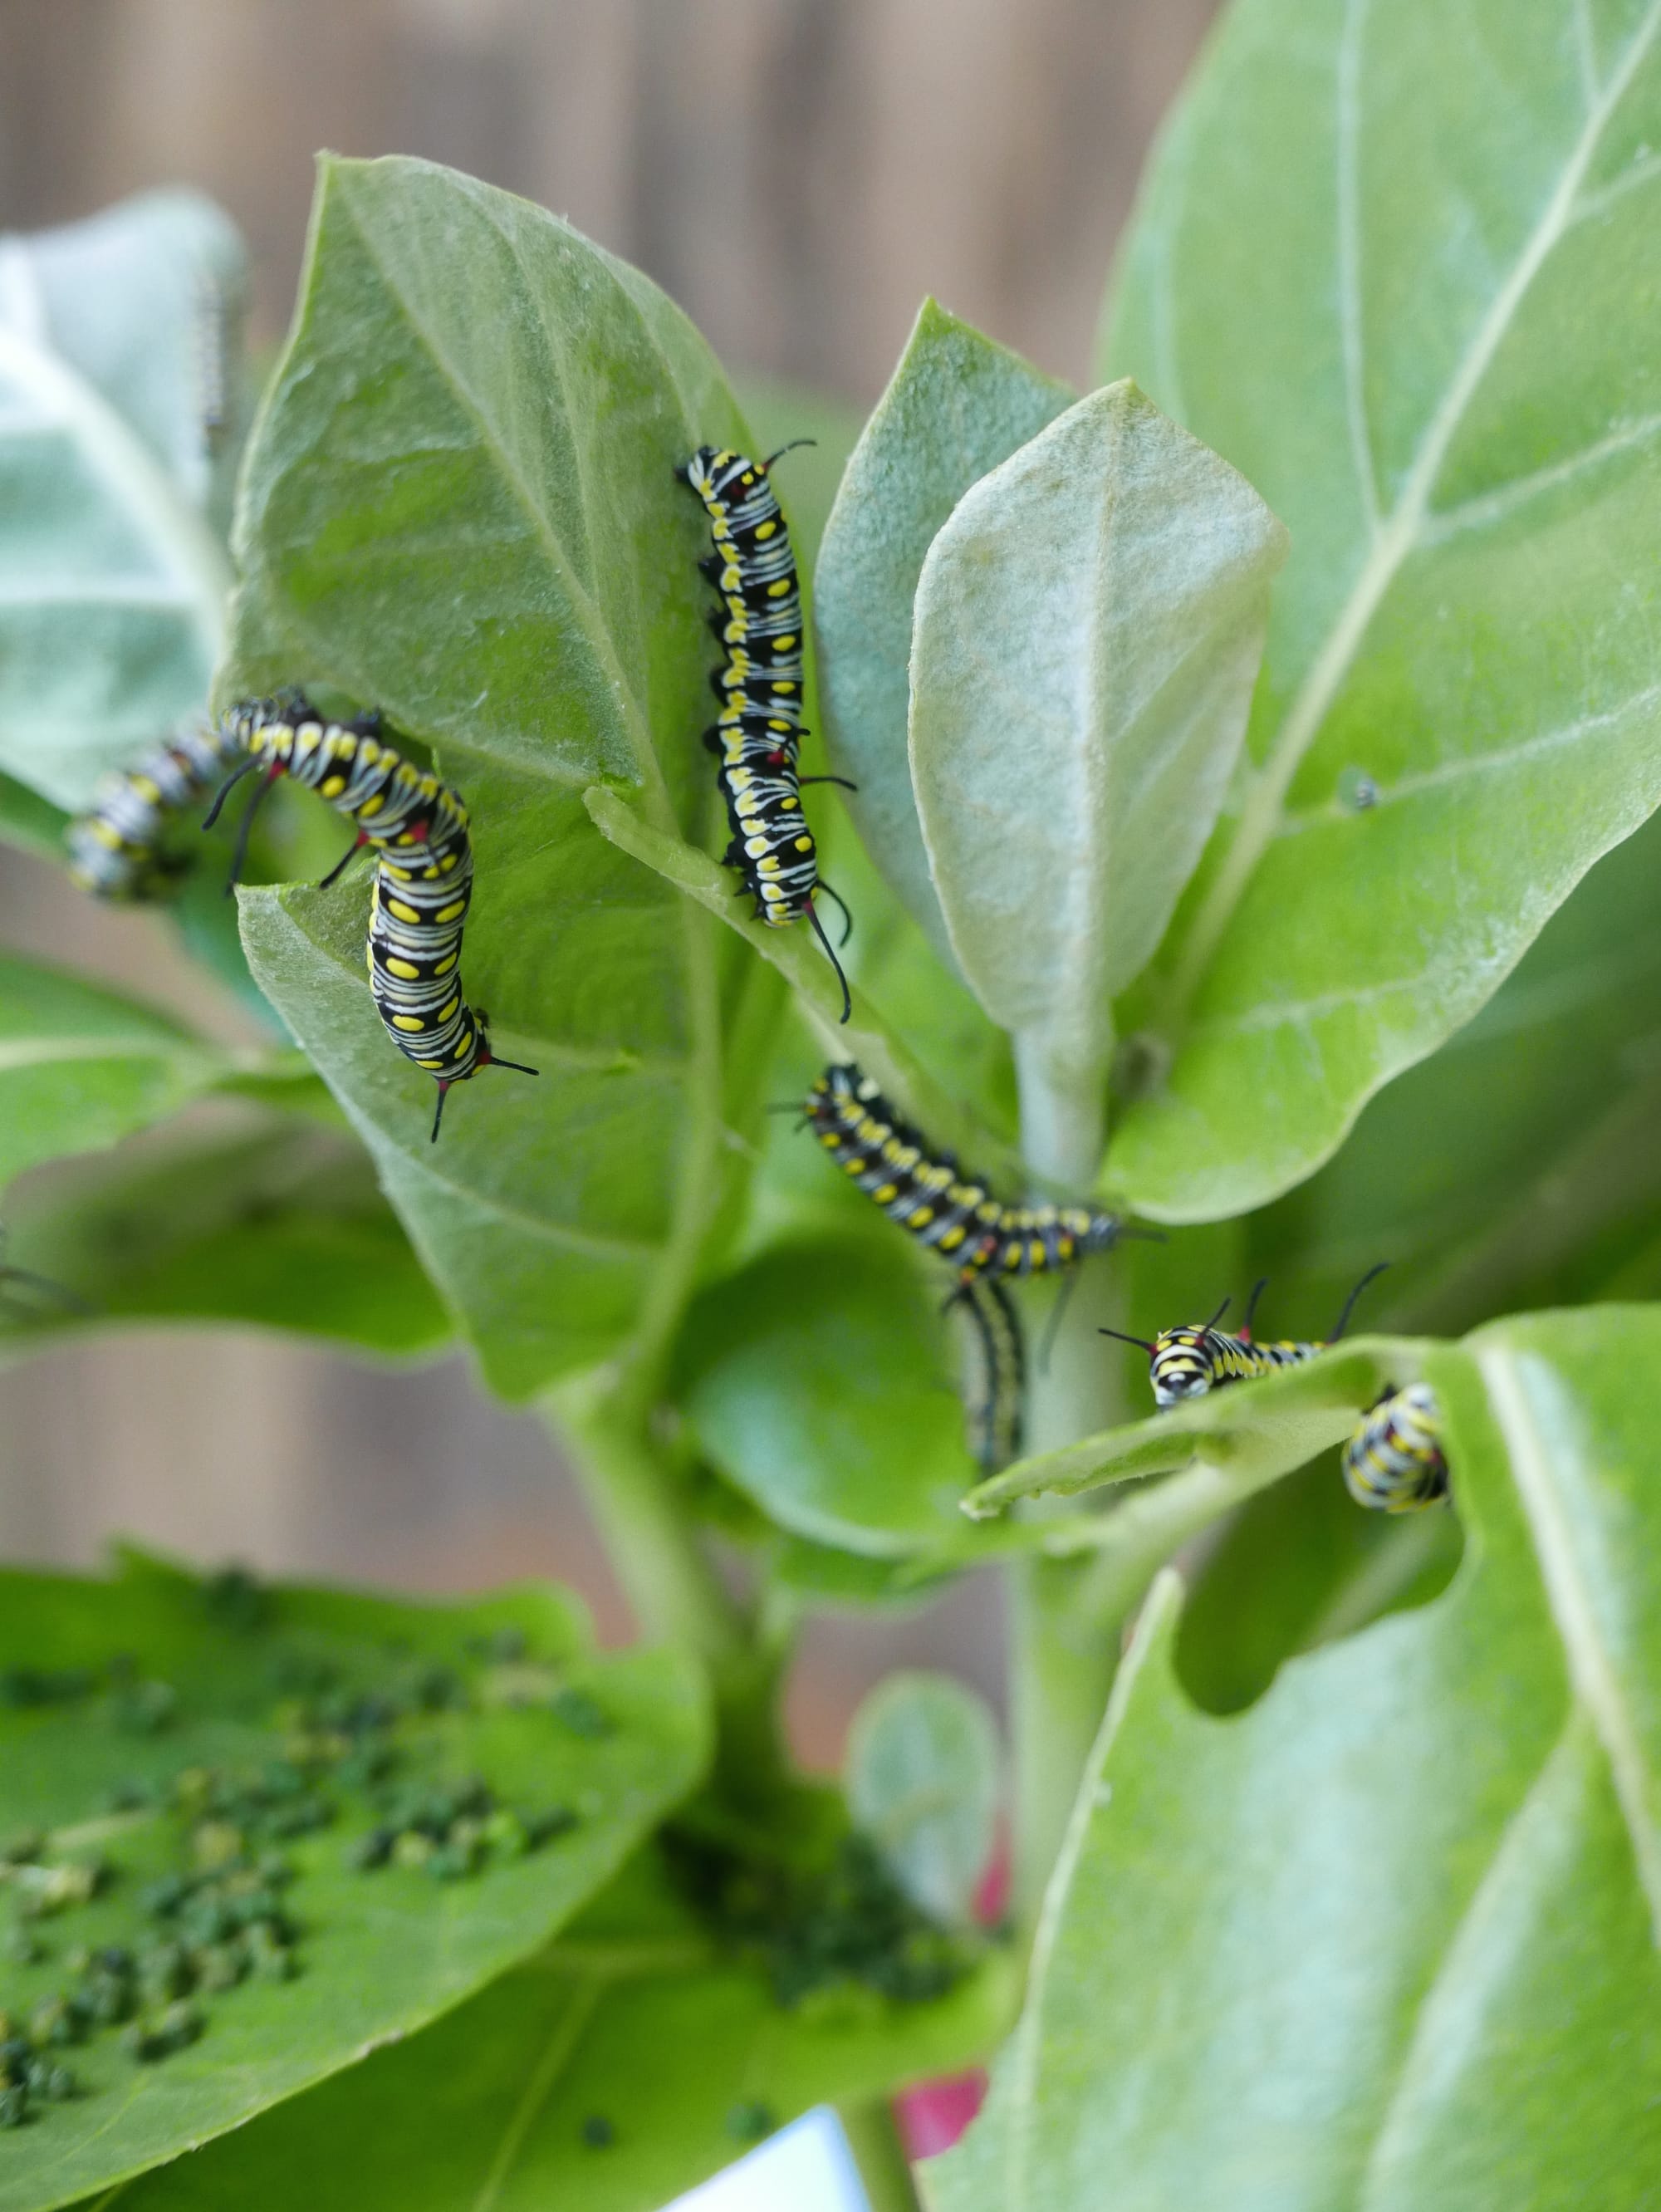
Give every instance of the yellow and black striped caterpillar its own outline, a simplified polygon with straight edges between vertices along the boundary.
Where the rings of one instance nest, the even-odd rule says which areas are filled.
[[[853,1063],[830,1066],[813,1084],[803,1106],[804,1119],[845,1173],[910,1236],[953,1264],[964,1286],[990,1274],[1006,1279],[1065,1270],[1093,1253],[1107,1251],[1123,1237],[1143,1233],[1127,1229],[1118,1215],[1078,1206],[1015,1206],[995,1198],[984,1182],[963,1173],[952,1154],[932,1155],[921,1137],[900,1120],[874,1083]]]
[[[767,474],[775,455],[759,464],[736,452],[702,447],[676,472],[700,497],[709,520],[716,551],[700,564],[723,601],[710,623],[726,655],[711,679],[721,708],[704,742],[715,755],[731,836],[723,860],[739,872],[759,920],[780,927],[806,916],[842,983],[844,1022],[852,1013],[846,980],[813,902],[816,890],[838,896],[819,879],[815,844],[802,811],[802,781],[846,781],[834,777],[800,778],[796,761],[803,735],[803,645],[800,590],[789,532]]]
[[[932,1154],[920,1136],[899,1118],[876,1086],[853,1062],[831,1066],[814,1082],[802,1109],[804,1122],[851,1180],[920,1245],[938,1254],[955,1270],[955,1282],[948,1305],[962,1305],[977,1340],[985,1380],[980,1404],[972,1413],[973,1445],[981,1466],[991,1472],[1018,1455],[1021,1438],[1025,1358],[1019,1319],[1003,1285],[1013,1278],[1069,1270],[1091,1253],[1109,1250],[1122,1237],[1140,1235],[1112,1213],[1076,1206],[1013,1206],[996,1198],[983,1180],[964,1174],[951,1154]]]
[[[1343,1455],[1343,1478],[1350,1495],[1360,1505],[1396,1515],[1416,1510],[1443,1500],[1448,1493],[1448,1468],[1443,1448],[1440,1409],[1433,1387],[1420,1382],[1386,1394],[1365,1414],[1346,1443]]]
[[[1230,1334],[1216,1327],[1230,1302],[1227,1297],[1207,1323],[1185,1325],[1162,1331],[1151,1341],[1103,1328],[1099,1333],[1133,1345],[1149,1354],[1151,1381],[1156,1404],[1162,1409],[1217,1389],[1311,1360],[1343,1338],[1359,1297],[1389,1263],[1383,1261],[1367,1272],[1351,1291],[1331,1332],[1325,1340],[1256,1341],[1252,1334],[1252,1320],[1265,1283],[1260,1280],[1253,1288],[1240,1331]]]
[[[436,1080],[439,1094],[431,1138],[436,1142],[448,1089],[492,1064],[534,1075],[537,1072],[492,1054],[486,1017],[469,1007],[458,976],[463,931],[470,899],[472,864],[467,813],[459,794],[429,772],[416,769],[381,738],[378,714],[351,722],[326,721],[298,694],[231,708],[212,731],[178,736],[133,769],[106,779],[93,811],[72,823],[67,834],[73,876],[86,888],[108,898],[152,896],[178,871],[161,854],[161,840],[170,816],[204,793],[231,762],[240,762],[221,785],[207,819],[211,823],[230,788],[246,774],[264,770],[239,828],[233,878],[239,872],[254,812],[265,793],[283,775],[317,793],[355,824],[357,836],[324,883],[332,882],[356,851],[367,844],[378,855],[367,953],[372,995],[387,1035],[403,1054]]]
[[[1435,1504],[1448,1495],[1448,1470],[1441,1441],[1441,1416],[1434,1392],[1428,1384],[1417,1383],[1387,1392],[1361,1418],[1343,1448],[1343,1469],[1346,1486],[1357,1504],[1399,1515]],[[1148,1352],[1155,1401],[1161,1408],[1312,1358],[1342,1339],[1359,1296],[1387,1262],[1369,1270],[1350,1293],[1330,1336],[1325,1340],[1256,1342],[1251,1335],[1251,1320],[1264,1284],[1254,1286],[1243,1328],[1235,1334],[1217,1328],[1228,1300],[1207,1324],[1167,1328],[1149,1341],[1106,1328],[1099,1332]]]

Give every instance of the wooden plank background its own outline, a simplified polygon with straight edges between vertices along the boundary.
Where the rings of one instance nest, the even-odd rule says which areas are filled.
[[[798,379],[868,404],[880,391],[925,292],[1058,374],[1083,380],[1105,275],[1152,132],[1209,24],[1216,0],[0,0],[0,228],[69,221],[139,187],[184,180],[212,193],[240,224],[254,255],[253,337],[274,341],[287,321],[303,241],[313,149],[416,153],[462,167],[546,204],[646,270],[686,306],[730,366]],[[543,1569],[588,1588],[609,1629],[621,1626],[620,1607],[569,1485],[553,1479],[541,1431],[483,1402],[458,1364],[398,1380],[241,1331],[175,1336],[154,1330],[106,1339],[0,1375],[0,1556],[85,1560],[118,1530],[209,1559],[235,1555],[265,1567],[457,1587]],[[985,1593],[966,1589],[906,1625],[816,1630],[796,1688],[797,1722],[809,1748],[830,1748],[851,1698],[889,1664],[929,1660],[994,1682],[997,1631]],[[93,910],[45,868],[0,854],[0,939],[204,1008],[203,991],[149,921]],[[385,1415],[396,1391],[403,1447],[393,1449]]]

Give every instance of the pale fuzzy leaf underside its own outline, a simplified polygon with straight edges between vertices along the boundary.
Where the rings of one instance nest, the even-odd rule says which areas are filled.
[[[943,1923],[969,1922],[978,1889],[991,1860],[999,1794],[1000,1758],[997,1724],[984,1698],[949,1674],[902,1670],[888,1676],[863,1702],[851,1725],[844,1782],[856,1824],[878,1844],[891,1871],[918,1905]]]
[[[86,222],[34,235],[0,237],[0,488],[9,523],[0,544],[0,767],[60,807],[84,805],[102,769],[124,764],[202,704],[222,640],[229,569],[209,506],[215,472],[204,419],[203,358],[214,299],[243,283],[243,250],[227,219],[209,203],[182,191],[141,195]]]
[[[1217,814],[1244,733],[1275,574],[1286,556],[1286,533],[1247,482],[1157,410],[1128,380],[1079,402],[967,492],[931,544],[918,587],[912,665],[910,765],[932,878],[962,971],[996,1022],[1039,1040],[1046,1059],[1102,1079],[1112,1032],[1112,999],[1137,975],[1157,945]]]
[[[820,686],[833,766],[859,787],[848,803],[867,849],[888,883],[945,958],[952,957],[919,827],[906,745],[913,602],[929,545],[967,489],[1061,414],[1075,395],[929,300],[925,301],[892,380],[849,459],[826,532],[815,576],[815,618],[821,659]]]

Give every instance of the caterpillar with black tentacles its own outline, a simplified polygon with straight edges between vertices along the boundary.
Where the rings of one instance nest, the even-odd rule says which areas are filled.
[[[1127,1227],[1118,1215],[1096,1209],[1049,1204],[1019,1207],[998,1200],[980,1178],[964,1174],[951,1153],[933,1153],[918,1133],[899,1117],[874,1082],[852,1062],[831,1066],[814,1082],[802,1110],[826,1151],[856,1185],[914,1239],[952,1264],[963,1287],[989,1275],[1006,1279],[1069,1269],[1091,1254],[1107,1251],[1122,1239],[1155,1234]]]
[[[716,550],[700,564],[723,603],[709,621],[726,654],[711,680],[721,708],[704,742],[715,755],[731,836],[723,862],[738,871],[758,919],[774,927],[807,918],[833,967],[842,989],[844,1024],[852,1012],[847,981],[813,902],[821,889],[840,906],[839,896],[819,878],[816,846],[803,811],[800,793],[803,782],[847,782],[843,777],[800,777],[796,762],[803,737],[803,641],[800,588],[790,534],[768,476],[778,453],[759,464],[732,450],[701,447],[675,472],[696,495],[706,511]]]
[[[985,1180],[962,1171],[952,1153],[935,1153],[890,1106],[876,1083],[852,1062],[830,1066],[816,1079],[799,1111],[846,1176],[916,1242],[947,1261],[956,1278],[946,1306],[961,1305],[978,1339],[985,1381],[981,1404],[972,1412],[973,1449],[983,1468],[992,1472],[1020,1454],[1026,1363],[1019,1318],[1004,1285],[1010,1280],[1038,1274],[1064,1274],[1064,1297],[1074,1268],[1092,1253],[1108,1251],[1123,1238],[1158,1235],[1127,1226],[1116,1214],[1079,1206],[1011,1206],[993,1194]],[[1046,1341],[1060,1321],[1058,1300]]]
[[[1163,1331],[1149,1341],[1106,1327],[1097,1332],[1137,1346],[1149,1354],[1150,1377],[1156,1404],[1161,1410],[1221,1388],[1307,1362],[1341,1340],[1361,1293],[1389,1263],[1383,1261],[1366,1273],[1350,1292],[1330,1334],[1323,1340],[1256,1341],[1251,1325],[1265,1282],[1261,1280],[1252,1289],[1242,1328],[1237,1333],[1225,1332],[1217,1327],[1230,1302],[1227,1297],[1207,1323],[1184,1325]]]
[[[1362,1507],[1397,1514],[1422,1510],[1447,1498],[1449,1480],[1439,1403],[1430,1385],[1417,1383],[1387,1391],[1362,1415],[1343,1449],[1343,1479],[1351,1497]],[[1252,1319],[1264,1283],[1255,1285],[1241,1330],[1233,1334],[1216,1327],[1228,1303],[1227,1299],[1208,1323],[1169,1328],[1149,1341],[1106,1328],[1098,1332],[1148,1352],[1155,1403],[1163,1409],[1234,1383],[1306,1362],[1337,1342],[1344,1334],[1358,1298],[1388,1263],[1379,1263],[1361,1278],[1349,1294],[1331,1334],[1325,1340],[1257,1342],[1251,1334]]]
[[[436,1142],[449,1089],[492,1065],[535,1075],[537,1070],[496,1057],[489,1046],[488,1018],[468,1006],[458,976],[463,932],[470,900],[473,867],[467,811],[459,793],[429,772],[413,766],[382,738],[379,713],[349,722],[326,720],[300,694],[233,706],[212,730],[175,738],[132,770],[106,779],[93,811],[72,823],[67,834],[73,876],[88,889],[110,898],[149,896],[177,871],[160,851],[167,817],[203,793],[231,762],[239,762],[221,781],[203,826],[211,826],[231,788],[246,775],[263,770],[239,828],[231,882],[239,874],[255,814],[264,796],[284,775],[324,798],[356,827],[353,843],[323,883],[332,883],[359,849],[368,845],[377,856],[367,953],[372,996],[387,1035],[403,1054],[436,1080],[439,1096],[430,1138]]]
[[[1385,1394],[1362,1418],[1345,1445],[1343,1455],[1343,1479],[1350,1497],[1363,1507],[1395,1515],[1420,1510],[1447,1498],[1450,1476],[1442,1442],[1442,1419],[1437,1395],[1430,1384],[1418,1382]]]

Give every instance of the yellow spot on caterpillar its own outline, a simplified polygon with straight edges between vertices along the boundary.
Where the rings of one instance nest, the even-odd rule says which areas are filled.
[[[346,779],[343,776],[336,775],[324,779],[318,787],[321,795],[331,799],[338,796],[346,787]]]
[[[405,902],[389,897],[385,902],[386,910],[398,920],[410,923],[418,923],[422,918],[419,910]]]
[[[453,997],[439,1010],[436,1018],[439,1023],[447,1022],[456,1012],[459,1002],[458,997]]]
[[[391,1018],[391,1026],[405,1032],[421,1033],[426,1025],[421,1018],[415,1016],[395,1014]]]
[[[402,980],[412,981],[420,979],[421,969],[416,964],[395,957],[388,957],[384,963],[387,974]]]
[[[964,1240],[967,1231],[959,1224],[946,1231],[939,1241],[939,1249],[945,1251],[955,1250]]]
[[[439,924],[448,923],[464,915],[466,909],[466,901],[452,901],[448,906],[439,909],[433,920]]]

